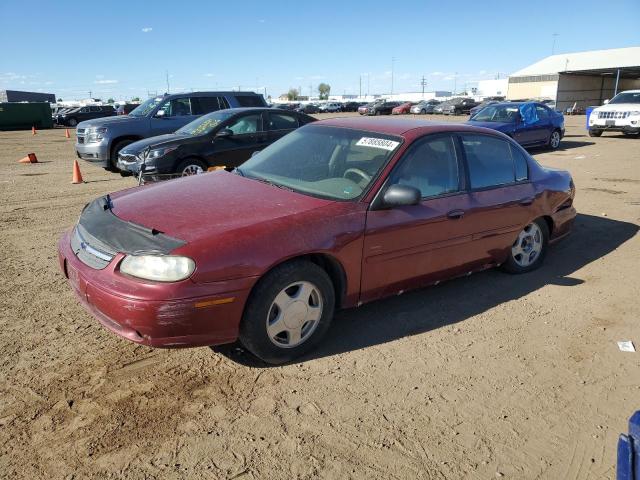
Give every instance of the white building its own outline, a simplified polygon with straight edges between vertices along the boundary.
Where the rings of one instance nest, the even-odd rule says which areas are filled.
[[[575,104],[579,107],[585,108],[592,105],[600,105],[620,91],[640,88],[640,47],[623,48],[552,55],[516,72],[509,76],[507,99],[549,98],[556,100],[557,109],[562,110]]]
[[[508,88],[508,77],[503,79],[483,80],[478,81],[475,96],[482,98],[488,97],[501,96],[506,97]]]

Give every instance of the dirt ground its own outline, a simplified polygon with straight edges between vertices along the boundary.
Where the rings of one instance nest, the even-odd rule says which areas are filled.
[[[640,407],[640,242],[637,233],[640,216],[640,140],[609,133],[598,139],[585,136],[584,116],[567,117],[567,135],[558,152],[532,151],[541,164],[571,170],[577,187],[578,220],[573,235],[551,250],[542,269],[520,277],[490,271],[339,313],[322,348],[299,363],[278,367],[261,366],[237,348],[157,350],[129,343],[105,330],[79,306],[58,267],[56,244],[61,233],[73,225],[85,203],[96,196],[135,185],[134,181],[81,162],[85,185],[71,185],[73,140],[65,139],[63,130],[0,133],[0,478],[238,479],[344,478],[439,479],[615,479],[616,442],[630,415]],[[639,353],[622,353],[615,342],[632,339]],[[37,154],[40,164],[24,165],[15,162],[31,151]]]

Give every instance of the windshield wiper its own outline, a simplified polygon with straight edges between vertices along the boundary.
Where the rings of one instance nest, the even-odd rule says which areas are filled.
[[[277,183],[261,177],[257,177],[251,176],[252,177],[247,177],[272,186],[285,190],[293,192],[295,192],[295,190],[289,187]],[[245,175],[241,173],[241,175],[245,176],[247,175]]]

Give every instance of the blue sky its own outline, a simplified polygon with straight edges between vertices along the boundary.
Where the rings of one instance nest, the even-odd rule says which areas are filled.
[[[65,100],[93,97],[128,98],[166,91],[166,71],[171,91],[238,88],[265,91],[275,97],[291,88],[302,87],[303,95],[323,81],[331,85],[333,94],[358,93],[361,75],[363,92],[389,93],[393,58],[394,92],[420,91],[420,76],[427,76],[427,90],[460,88],[480,79],[503,77],[552,53],[553,33],[557,33],[555,53],[640,45],[640,0],[592,1],[555,0],[519,1],[376,1],[351,2],[327,0],[323,2],[252,1],[91,1],[83,2],[32,0],[26,1],[0,0],[0,88],[53,92]]]

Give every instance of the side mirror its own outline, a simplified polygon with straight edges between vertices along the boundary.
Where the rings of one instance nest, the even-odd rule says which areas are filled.
[[[251,157],[253,157],[260,153],[259,149],[258,151],[256,151],[252,152]]]
[[[222,129],[216,133],[215,137],[218,138],[230,137],[234,135],[234,133],[231,129],[227,128],[224,128]]]
[[[603,103],[605,105],[609,103],[609,99],[605,99]]]
[[[416,188],[411,186],[398,184],[393,184],[387,188],[384,194],[382,205],[387,208],[416,205],[420,203],[421,199],[421,192]]]
[[[166,113],[165,111],[161,109],[156,112],[155,117],[159,118],[163,118],[166,117]]]

